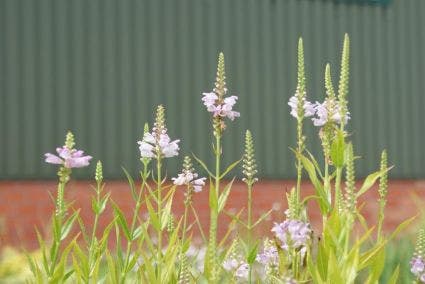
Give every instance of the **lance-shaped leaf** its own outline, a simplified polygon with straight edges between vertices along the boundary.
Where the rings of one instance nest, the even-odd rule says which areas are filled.
[[[230,193],[230,190],[235,179],[234,177],[226,186],[223,191],[220,195],[219,199],[218,200],[218,212],[221,212],[223,209],[225,205],[227,200]]]
[[[342,168],[344,165],[344,156],[345,148],[344,135],[342,131],[338,130],[335,138],[332,142],[331,146],[330,155],[334,166],[338,168]]]
[[[240,163],[242,159],[236,161],[235,162],[228,166],[224,172],[220,175],[220,179],[224,178],[230,171]]]
[[[357,193],[357,198],[359,197],[372,187],[377,180],[377,179],[381,177],[393,167],[389,167],[389,168],[378,171],[375,172],[367,176],[363,183],[362,187],[361,187]]]
[[[117,205],[118,204],[113,203],[114,213],[116,220],[117,223],[121,228],[123,232],[125,237],[129,240],[131,239],[131,234],[125,217],[120,209]]]

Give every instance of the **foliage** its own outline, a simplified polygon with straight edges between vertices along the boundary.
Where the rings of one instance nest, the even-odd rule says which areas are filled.
[[[75,143],[73,135],[69,132],[64,146],[58,150],[59,157],[46,153],[46,162],[60,165],[56,209],[52,217],[52,239],[45,239],[39,234],[41,257],[27,256],[33,276],[29,282],[46,283],[128,283],[233,283],[239,282],[296,283],[376,283],[383,278],[388,283],[397,283],[402,274],[399,266],[388,269],[388,261],[395,256],[386,250],[390,241],[414,219],[405,220],[393,233],[386,235],[382,232],[387,191],[388,156],[383,152],[379,169],[366,177],[359,188],[355,182],[355,163],[357,158],[347,128],[351,116],[347,100],[349,88],[349,37],[345,35],[338,88],[334,88],[329,63],[325,68],[324,82],[326,93],[323,103],[312,103],[307,100],[307,82],[305,74],[303,44],[301,38],[298,47],[298,83],[295,95],[288,100],[297,124],[297,142],[293,151],[296,161],[297,183],[287,195],[288,207],[285,220],[271,228],[275,238],[262,240],[253,229],[269,215],[266,211],[257,221],[252,218],[252,192],[258,179],[253,136],[250,131],[246,131],[244,152],[240,159],[225,167],[222,163],[222,140],[226,138],[226,124],[241,115],[233,109],[238,97],[228,96],[224,55],[219,54],[216,80],[212,92],[203,93],[202,101],[210,115],[213,142],[211,151],[215,158],[214,165],[208,165],[196,155],[192,155],[198,166],[207,174],[207,178],[199,178],[190,156],[185,156],[182,172],[170,182],[166,178],[165,159],[179,155],[179,140],[170,140],[166,126],[165,107],[158,106],[152,129],[145,125],[143,138],[139,143],[141,168],[138,182],[124,169],[134,202],[133,213],[129,219],[104,189],[102,166],[99,161],[96,168],[92,208],[94,215],[93,226],[89,228],[81,219],[78,210],[72,212],[64,197],[66,186],[71,177],[72,168],[85,166],[91,158],[74,149]],[[233,173],[240,163],[247,189],[248,202],[246,206],[247,215],[233,214],[224,210],[234,181]],[[379,180],[379,197],[378,228],[368,227],[357,203],[358,198],[370,189]],[[210,221],[208,233],[204,232],[193,204],[192,196],[201,190],[208,180]],[[323,165],[308,151],[303,128],[309,116],[318,130],[323,152]],[[318,203],[322,219],[322,232],[316,232],[311,229],[307,204],[311,202]],[[175,216],[172,211],[174,193],[185,187],[184,216]],[[219,239],[217,234],[220,218],[225,214],[231,217],[235,226],[230,226],[223,239]],[[114,217],[103,231],[98,226],[98,219],[108,205],[113,209]],[[302,177],[307,175],[315,190],[312,196],[302,196]],[[193,249],[192,234],[195,228],[200,230],[205,250]],[[193,215],[196,223],[188,224],[189,215]],[[141,211],[147,212],[147,218],[142,217]],[[115,247],[107,247],[111,240]],[[229,234],[236,237],[229,241]]]

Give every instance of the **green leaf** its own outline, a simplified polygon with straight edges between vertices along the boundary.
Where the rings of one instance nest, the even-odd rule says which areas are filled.
[[[337,133],[335,139],[332,141],[330,153],[331,159],[333,163],[334,166],[338,168],[342,168],[344,164],[344,155],[345,147],[344,136],[343,132],[339,129],[338,128]]]
[[[108,201],[110,196],[110,192],[108,192],[101,201],[99,207],[99,213],[97,214],[102,214],[106,207],[106,205]]]
[[[215,175],[213,175],[204,162],[200,159],[194,154],[192,152],[192,154],[194,158],[204,169],[209,175],[211,177],[215,177]]]
[[[314,164],[307,158],[303,155],[301,154],[297,154],[309,176],[310,180],[314,186],[316,190],[319,200],[318,199],[320,209],[322,213],[328,213],[330,209],[330,197],[325,191],[322,184],[317,176]]]
[[[241,159],[236,161],[235,162],[228,166],[224,172],[220,175],[220,179],[224,178],[226,175],[228,173],[243,160]]]
[[[71,230],[72,227],[75,221],[78,216],[80,210],[78,210],[74,212],[63,225],[61,229],[60,238],[60,240],[64,240],[68,235]]]
[[[230,193],[230,190],[235,179],[234,177],[226,186],[223,191],[220,195],[219,199],[218,200],[218,212],[221,212],[225,206],[227,200]]]
[[[385,249],[381,251],[375,256],[371,265],[370,273],[368,278],[367,283],[373,284],[378,283],[378,281],[381,275],[384,268],[385,260]]]
[[[252,228],[254,228],[267,218],[271,213],[274,210],[272,209],[271,209],[267,212],[262,214],[258,220],[252,225]]]
[[[143,232],[143,230],[142,226],[137,227],[134,231],[132,236],[132,240],[135,240],[139,238]]]
[[[162,212],[161,221],[161,230],[162,230],[167,226],[170,216],[171,212],[171,208],[173,200],[174,192],[175,187],[173,187],[172,191],[168,199],[164,209]]]
[[[125,217],[120,209],[117,204],[113,203],[114,213],[116,220],[116,221],[119,225],[121,228],[123,232],[125,237],[129,240],[131,239],[131,234]]]
[[[125,174],[130,187],[131,193],[134,200],[137,200],[138,198],[136,193],[136,189],[135,185],[134,180],[128,172],[123,166],[122,169],[123,170]]]
[[[92,195],[91,203],[92,207],[92,211],[97,215],[99,214],[98,204],[97,199],[93,196]]]
[[[357,198],[359,197],[372,187],[377,180],[379,178],[391,169],[393,167],[389,167],[391,168],[384,169],[380,171],[375,172],[367,176],[363,183],[362,187],[361,187],[357,193]]]
[[[320,167],[317,161],[313,155],[312,153],[307,150],[306,151],[309,157],[310,162],[311,161],[315,168],[317,173],[318,173],[321,178],[322,179],[323,179],[323,175],[322,175]],[[295,150],[291,150],[294,151],[295,153]]]
[[[391,276],[388,282],[388,284],[397,284],[398,282],[399,273],[400,269],[400,266],[398,265]]]
[[[258,248],[258,241],[250,251],[247,257],[247,263],[249,264],[253,264],[255,262],[257,254]]]
[[[154,228],[154,229],[158,231],[161,227],[161,225],[156,212],[155,211],[149,199],[146,199],[146,205],[148,210],[150,222]]]
[[[217,212],[218,208],[217,192],[216,191],[215,185],[212,181],[210,176],[209,196],[209,205],[211,209],[215,212]]]

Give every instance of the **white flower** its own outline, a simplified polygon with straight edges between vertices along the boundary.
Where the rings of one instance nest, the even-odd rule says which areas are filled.
[[[288,102],[288,104],[291,108],[291,112],[290,113],[293,117],[298,118],[298,98],[296,93],[295,95],[290,98]],[[314,115],[316,110],[315,109],[315,105],[303,98],[303,102],[304,114],[305,117],[309,117]]]
[[[231,258],[228,259],[223,262],[223,268],[227,271],[231,271],[235,269],[239,266],[239,262],[235,259]]]
[[[288,250],[291,248],[297,248],[306,246],[311,237],[312,230],[311,229],[309,223],[305,223],[301,221],[295,220],[287,220],[281,223],[275,223],[275,224],[271,231],[274,232],[276,237],[280,240],[282,249]]]
[[[240,113],[235,111],[233,111],[233,106],[235,105],[238,98],[237,96],[232,96],[224,98],[223,102],[221,103],[218,102],[218,96],[214,92],[210,92],[208,93],[202,93],[203,97],[202,98],[203,104],[207,107],[207,111],[212,113],[214,117],[218,117],[219,116],[224,118],[226,117],[232,120],[233,120],[237,117],[240,117]]]
[[[249,275],[249,265],[246,263],[242,263],[238,268],[235,273],[235,276],[239,278],[247,279]]]
[[[158,140],[155,132],[151,133],[145,133],[143,137],[142,141],[138,141],[140,153],[142,158],[154,158],[157,154],[158,149],[162,155],[166,158],[172,157],[178,155],[179,148],[178,144],[181,140],[176,140],[172,141],[165,130],[163,133],[159,135],[159,139]]]
[[[193,187],[194,192],[201,192],[202,188],[205,184],[206,177],[205,179],[205,177],[197,179],[198,175],[197,173],[191,173],[193,172],[183,170],[183,172],[179,174],[177,178],[172,178],[174,184],[177,185],[192,185]]]
[[[336,123],[340,123],[341,119],[341,107],[338,102],[336,102],[330,99],[324,99],[326,100],[322,103],[316,102],[315,107],[317,118],[312,118],[313,122],[315,126],[322,126],[326,124],[328,122],[332,121]],[[344,123],[347,123],[350,118],[350,113],[347,111],[346,115],[345,113]],[[329,117],[329,111],[333,114]]]
[[[205,183],[206,178],[204,177],[193,181],[192,182],[194,188],[194,192],[200,192],[202,191],[202,187],[206,184]]]

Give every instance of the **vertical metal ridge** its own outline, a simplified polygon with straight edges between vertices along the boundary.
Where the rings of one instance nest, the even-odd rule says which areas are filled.
[[[43,164],[43,153],[54,151],[55,146],[62,144],[67,129],[75,131],[78,146],[104,162],[106,177],[122,178],[121,165],[134,173],[140,166],[136,141],[142,137],[144,120],[152,125],[156,104],[166,105],[169,131],[172,138],[181,138],[182,155],[193,152],[212,164],[210,115],[200,101],[201,92],[213,89],[218,52],[225,52],[229,94],[240,96],[235,109],[241,112],[241,118],[229,123],[223,141],[226,164],[242,155],[245,129],[250,129],[254,136],[261,176],[273,178],[294,177],[294,157],[288,148],[295,145],[295,121],[289,114],[288,99],[296,91],[297,41],[301,35],[304,40],[308,97],[313,101],[323,101],[325,63],[330,62],[335,88],[338,84],[343,34],[349,32],[351,39],[351,67],[349,105],[352,116],[349,127],[357,154],[363,157],[358,163],[358,174],[363,175],[377,167],[380,151],[387,147],[391,162],[397,166],[391,173],[393,177],[412,178],[424,177],[425,157],[421,150],[425,132],[421,114],[425,105],[423,74],[425,70],[425,59],[419,54],[425,46],[424,18],[425,4],[420,0],[406,2],[394,1],[385,6],[325,1],[291,0],[284,1],[224,0],[141,1],[127,0],[60,1],[42,0],[36,6],[33,2],[6,0],[0,2],[0,93],[0,134],[0,177],[5,178],[54,178],[54,168]],[[318,129],[306,122],[307,143],[312,152],[320,156],[320,142],[317,136]],[[168,161],[170,176],[180,168],[182,157]],[[76,171],[78,177],[91,177],[92,169]]]

